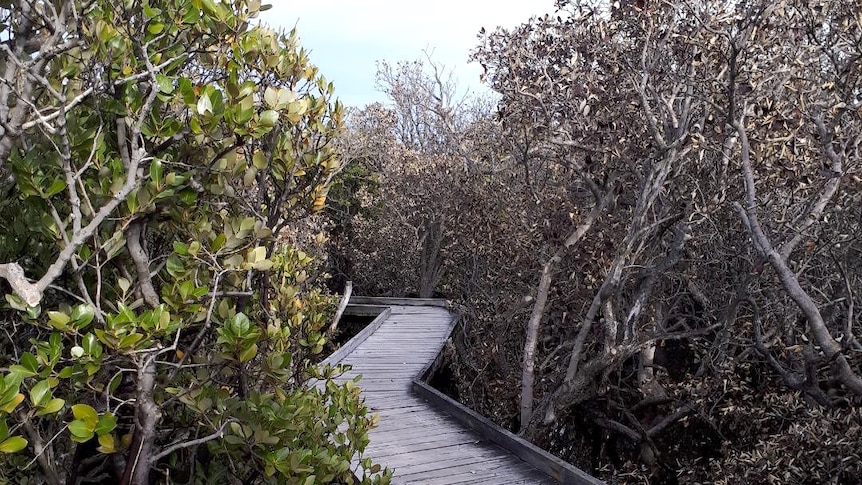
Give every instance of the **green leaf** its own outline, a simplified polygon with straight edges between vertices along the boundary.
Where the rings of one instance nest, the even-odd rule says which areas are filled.
[[[94,430],[97,435],[102,436],[113,431],[117,425],[117,419],[111,412],[107,412],[100,418]]]
[[[220,233],[214,240],[212,244],[212,252],[216,253],[225,246],[227,239],[225,233]]]
[[[30,319],[35,320],[40,315],[41,311],[41,306],[39,305],[35,305],[37,306],[29,306],[26,310],[27,315]]]
[[[100,446],[96,449],[102,453],[108,454],[116,452],[116,446],[115,441],[113,435],[109,434],[99,435],[98,441]]]
[[[56,311],[48,311],[49,322],[51,325],[59,330],[66,330],[71,319],[69,316],[64,313]]]
[[[9,400],[5,400],[0,407],[0,411],[8,413],[12,413],[21,403],[26,397],[21,393],[17,393],[12,396]]]
[[[271,269],[274,265],[273,261],[264,259],[264,260],[255,261],[255,262],[251,264],[251,268],[255,270],[262,271],[267,271]]]
[[[6,294],[5,297],[10,306],[14,309],[20,311],[27,311],[28,305],[19,296],[12,294]]]
[[[71,314],[71,319],[75,328],[78,330],[82,329],[92,322],[95,314],[94,310],[89,304],[78,304],[73,310]]]
[[[65,404],[65,400],[58,398],[54,398],[42,407],[36,414],[37,416],[41,416],[49,414],[53,414],[59,411],[63,408]]]
[[[194,241],[188,245],[188,254],[194,257],[198,254],[201,248],[201,243],[198,241]]]
[[[170,94],[173,92],[174,88],[172,79],[166,76],[161,74],[157,74],[156,77],[157,83],[159,87],[160,92],[166,94]]]
[[[253,344],[246,348],[240,353],[239,358],[240,362],[245,362],[250,360],[254,358],[257,354],[258,348],[257,344]]]
[[[174,277],[179,277],[185,270],[182,262],[177,256],[172,255],[168,257],[166,264],[166,268],[169,274]]]
[[[86,354],[96,359],[100,358],[103,350],[102,346],[94,334],[89,333],[84,336],[82,340],[82,346]]]
[[[237,313],[230,321],[230,328],[233,333],[238,336],[244,336],[250,329],[251,323],[247,316],[243,313]]]
[[[63,191],[66,187],[66,182],[62,179],[55,179],[51,185],[44,193],[44,197],[47,198],[51,197]]]
[[[67,78],[72,78],[76,76],[80,73],[80,67],[77,63],[73,62],[63,68],[60,72],[60,77]]]
[[[156,17],[161,14],[162,10],[160,9],[151,7],[151,6],[144,3],[143,7],[143,11],[146,16],[148,19],[152,19]]]
[[[203,0],[203,6],[206,12],[211,15],[216,15],[219,11],[217,6],[214,1],[215,0]]]
[[[19,436],[15,436],[7,439],[0,444],[0,453],[7,453],[5,454],[15,453],[22,450],[27,446],[28,442],[27,440]]]
[[[188,252],[188,245],[184,243],[180,242],[174,242],[173,245],[173,250],[178,254],[182,255],[186,255]]]
[[[194,284],[191,280],[187,280],[180,283],[178,288],[180,295],[183,300],[187,300],[190,295],[194,289]]]
[[[132,333],[121,338],[118,344],[118,348],[124,348],[133,346],[143,338],[143,335],[139,333]]]
[[[20,358],[21,365],[22,365],[30,371],[37,372],[39,366],[38,362],[36,358],[33,354],[27,352],[22,354]]]
[[[268,163],[266,156],[263,151],[259,151],[254,152],[253,159],[253,164],[256,169],[262,170],[266,168]]]
[[[38,374],[37,372],[29,369],[21,365],[13,365],[9,367],[9,372],[14,373],[26,378],[27,377],[32,377]]]
[[[260,125],[265,127],[270,128],[274,127],[278,120],[279,116],[277,112],[273,110],[267,110],[262,112],[260,116]]]
[[[160,185],[162,179],[163,171],[163,167],[161,162],[157,159],[151,162],[149,170],[150,174],[150,179],[158,185]]]
[[[266,247],[260,246],[249,252],[248,259],[247,257],[248,262],[253,264],[257,262],[262,261],[266,259],[267,254]]]
[[[75,418],[84,422],[91,430],[94,429],[98,420],[98,414],[94,408],[86,404],[77,404],[72,406],[72,413]]]
[[[132,285],[128,279],[122,277],[118,277],[117,282],[117,284],[123,294],[127,293]]]
[[[199,99],[197,105],[197,112],[201,115],[212,114],[213,110],[213,106],[209,96],[204,92]]]
[[[50,399],[51,395],[50,386],[49,381],[43,380],[33,386],[30,390],[30,399],[33,404],[37,406],[43,405]]]
[[[84,421],[80,420],[75,420],[70,423],[68,427],[74,441],[81,443],[88,441],[94,436],[93,428],[87,425]]]
[[[148,32],[154,35],[158,35],[159,34],[163,31],[165,27],[164,24],[156,23],[151,23],[147,28]]]
[[[138,188],[132,190],[129,195],[126,199],[127,207],[130,213],[134,214],[138,208],[138,202],[137,198]]]

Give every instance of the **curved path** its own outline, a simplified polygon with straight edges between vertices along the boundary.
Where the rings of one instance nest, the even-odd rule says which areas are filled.
[[[369,433],[371,441],[364,454],[377,462],[394,469],[393,484],[447,485],[452,484],[552,484],[557,482],[499,446],[486,440],[445,413],[435,408],[412,392],[412,382],[437,355],[449,335],[454,316],[444,308],[429,306],[390,306],[391,312],[376,329],[369,329],[367,337],[334,362],[350,364],[353,369],[341,379],[349,379],[361,374],[361,383],[367,406],[380,415],[380,425]]]

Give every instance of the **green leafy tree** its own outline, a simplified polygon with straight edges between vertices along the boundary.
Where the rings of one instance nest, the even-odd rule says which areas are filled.
[[[0,481],[60,483],[353,483],[388,483],[389,473],[361,456],[376,418],[363,405],[355,382],[340,385],[331,380],[341,369],[312,365],[310,357],[321,352],[333,301],[313,283],[322,272],[314,256],[285,242],[294,222],[324,208],[328,186],[341,167],[332,140],[341,125],[342,107],[332,100],[332,87],[310,62],[295,35],[274,32],[253,20],[262,8],[259,0],[15,0],[0,2],[3,36],[0,48],[0,163],[3,219],[0,224],[0,274],[7,282],[0,384]]]

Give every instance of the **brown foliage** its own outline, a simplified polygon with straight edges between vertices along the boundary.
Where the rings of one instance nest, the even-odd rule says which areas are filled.
[[[494,119],[473,116],[470,124],[437,125],[439,144],[432,155],[393,139],[390,152],[376,155],[383,180],[378,218],[367,221],[359,252],[367,291],[418,292],[418,275],[397,268],[422,268],[421,228],[436,220],[445,220],[439,254],[445,271],[436,291],[463,304],[466,316],[456,335],[453,364],[459,398],[498,421],[594,471],[614,468],[620,477],[697,482],[841,481],[859,469],[858,451],[840,434],[858,435],[860,353],[858,303],[862,289],[860,144],[862,140],[862,49],[859,5],[849,2],[682,1],[592,8],[585,2],[561,1],[559,16],[538,17],[516,28],[484,33],[474,56],[501,97]],[[577,244],[564,244],[605,197],[610,200]],[[528,368],[535,398],[517,411]],[[816,440],[829,440],[829,447],[816,448]]]

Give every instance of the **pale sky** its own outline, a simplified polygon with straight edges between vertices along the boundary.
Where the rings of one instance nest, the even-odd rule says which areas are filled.
[[[291,28],[296,25],[303,46],[311,51],[310,57],[327,79],[334,82],[337,96],[348,106],[361,106],[374,101],[385,101],[385,96],[375,89],[376,60],[385,60],[393,64],[401,60],[411,61],[423,57],[423,49],[433,50],[433,59],[455,73],[461,90],[485,91],[478,79],[482,69],[476,64],[467,64],[469,52],[477,43],[477,33],[482,26],[491,31],[497,26],[514,27],[533,16],[554,12],[554,0],[353,0],[269,0],[273,7],[260,15],[263,21],[273,27]]]

